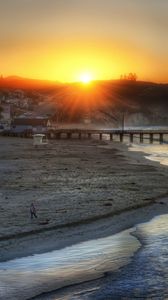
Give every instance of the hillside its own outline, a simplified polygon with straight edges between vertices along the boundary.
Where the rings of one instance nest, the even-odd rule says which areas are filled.
[[[49,87],[54,86],[58,84],[60,85],[60,83],[52,81],[46,80],[40,80],[34,79],[24,78],[17,76],[11,76],[7,77],[1,77],[0,80],[0,89],[8,88],[9,89],[36,89]]]
[[[159,84],[148,82],[123,80],[103,81],[96,81],[87,86],[80,83],[66,84],[60,84],[56,82],[33,80],[26,79],[15,77],[10,77],[5,79],[0,79],[0,89],[1,95],[10,93],[10,97],[17,89],[23,90],[26,95],[36,93],[33,100],[37,104],[34,108],[37,113],[50,114],[58,122],[63,122],[67,123],[72,122],[83,122],[84,118],[89,118],[93,124],[102,124],[106,125],[111,124],[115,126],[120,126],[124,114],[128,126],[135,125],[139,126],[146,125],[168,125],[168,84]]]

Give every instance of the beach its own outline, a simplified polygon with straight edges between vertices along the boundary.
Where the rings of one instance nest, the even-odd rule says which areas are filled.
[[[10,265],[10,260],[28,256],[41,254],[77,245],[81,243],[108,237],[129,229],[142,222],[148,222],[154,217],[168,212],[167,194],[168,196],[167,181],[168,172],[166,166],[162,166],[158,163],[145,159],[142,153],[129,151],[127,146],[118,142],[91,140],[62,140],[50,141],[47,146],[35,149],[31,139],[9,138],[0,137],[0,165],[1,169],[0,176],[1,185],[0,202],[1,215],[0,242],[0,260]],[[8,299],[26,299],[72,284],[103,277],[109,267],[112,272],[113,267],[106,263],[99,274],[83,272],[79,279],[67,278],[67,283],[63,279],[58,285],[49,283],[45,287],[36,285],[27,293],[22,291],[28,291],[28,286],[23,288],[10,284],[12,291],[12,296],[8,295]],[[133,254],[139,248],[130,246],[129,253],[124,254],[122,263],[118,262],[117,267],[126,265]],[[38,219],[31,220],[29,208],[32,202],[36,205]],[[11,274],[0,283],[1,287],[8,286]],[[127,233],[126,241],[130,239]],[[47,295],[45,299],[51,299]]]
[[[140,207],[147,206],[159,199],[166,197],[168,192],[167,183],[168,173],[166,167],[161,166],[157,163],[148,161],[139,152],[129,152],[126,146],[122,144],[105,141],[87,140],[70,140],[52,141],[45,147],[35,149],[31,139],[7,138],[0,137],[0,169],[1,167],[0,178],[1,187],[0,196],[1,224],[0,233],[0,257],[1,261],[13,258],[51,250],[64,245],[64,233],[83,224],[84,226],[92,221],[98,220],[102,218],[111,217],[122,212]],[[36,205],[38,218],[31,220],[30,217],[29,207],[32,202]],[[43,224],[46,219],[49,220],[48,224]]]

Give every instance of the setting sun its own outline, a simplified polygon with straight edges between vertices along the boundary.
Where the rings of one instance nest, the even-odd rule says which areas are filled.
[[[80,77],[80,81],[84,84],[89,84],[91,82],[92,78],[90,74],[86,73],[82,74]]]

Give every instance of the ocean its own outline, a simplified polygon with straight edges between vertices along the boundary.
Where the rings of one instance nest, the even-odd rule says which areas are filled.
[[[161,164],[161,165],[165,165],[168,166],[168,144],[159,145],[157,144],[150,145],[148,144],[141,144],[141,145],[137,143],[132,145],[129,148],[130,151],[136,151],[145,153],[145,158],[149,159],[149,160],[157,162]]]
[[[54,294],[50,294],[36,299],[43,300],[114,300],[147,299],[168,300],[168,213],[154,218],[149,222],[138,225],[134,227],[133,235],[140,241],[141,245],[136,253],[132,257],[131,261],[125,266],[114,272],[110,272],[102,279],[81,285],[73,286],[70,288],[64,289]]]

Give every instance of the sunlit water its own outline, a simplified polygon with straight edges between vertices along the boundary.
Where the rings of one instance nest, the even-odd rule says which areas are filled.
[[[152,300],[150,299],[164,300],[168,300],[168,214],[167,214],[156,217],[149,222],[137,225],[133,234],[141,240],[142,246],[133,257],[130,263],[123,267],[119,271],[113,272],[109,272],[107,276],[99,280],[63,289],[57,292],[38,297],[37,300],[100,300],[145,299]]]
[[[159,145],[154,144],[152,145],[148,145],[144,144],[140,145],[136,144],[134,144],[128,149],[131,151],[137,151],[144,152],[146,154],[145,157],[150,160],[158,162],[163,165],[167,165],[168,167],[168,146],[167,144]]]
[[[139,297],[143,299],[152,299],[152,296],[159,300],[164,299],[168,299],[168,213],[155,218],[145,224],[140,224],[129,230],[104,238],[88,241],[59,250],[43,254],[31,256],[25,258],[12,260],[4,263],[0,263],[0,299],[18,300],[31,299],[31,297],[74,284],[81,283],[80,285],[69,288],[65,288],[60,291],[35,298],[36,299],[54,300],[101,299],[134,299]],[[98,281],[97,284],[96,278],[102,277],[105,272],[108,272],[108,276]],[[95,279],[92,283],[82,284],[83,282]]]
[[[105,271],[112,270],[114,271],[128,262],[130,258],[140,245],[136,238],[129,234],[129,229],[118,234],[108,237],[85,242],[59,250],[43,254],[31,256],[2,263],[0,263],[0,299],[6,299],[10,300],[19,299],[23,300],[42,293],[48,291],[72,284],[85,281],[96,278],[101,277]]]

